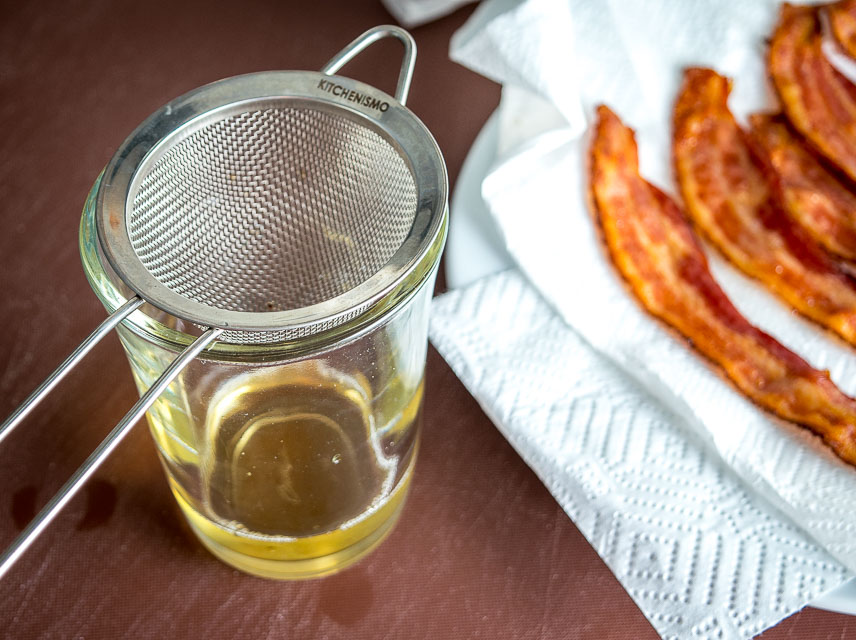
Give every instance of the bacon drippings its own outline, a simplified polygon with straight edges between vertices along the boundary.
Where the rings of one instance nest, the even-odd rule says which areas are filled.
[[[842,49],[851,57],[856,58],[856,0],[843,0],[828,6],[826,10],[832,32]]]
[[[682,334],[703,354],[720,366],[739,389],[761,406],[782,417],[808,427],[822,438],[844,460],[856,466],[856,401],[843,394],[831,381],[827,372],[812,368],[806,361],[748,322],[732,304],[710,274],[705,256],[677,205],[666,195],[648,183],[639,175],[637,149],[633,133],[605,106],[601,105],[591,150],[591,183],[592,199],[612,260],[644,307]]]
[[[750,117],[750,140],[759,156],[763,158],[777,192],[779,202],[791,219],[807,234],[830,253],[850,261],[856,261],[856,195],[826,170],[792,133],[782,117],[777,115],[757,114]]]
[[[816,7],[806,6],[797,7],[785,4],[770,44],[769,57],[769,68],[773,83],[782,101],[784,110],[793,126],[824,156],[852,179],[856,180],[856,92],[856,87],[834,68],[824,56],[821,49],[822,36]]]
[[[745,136],[728,109],[729,81],[712,70],[695,68],[686,71],[675,109],[673,151],[677,180],[689,213],[694,223],[735,266],[762,282],[802,314],[837,333],[850,343],[856,345],[856,283],[798,227],[793,225],[777,201],[764,173],[751,153]]]

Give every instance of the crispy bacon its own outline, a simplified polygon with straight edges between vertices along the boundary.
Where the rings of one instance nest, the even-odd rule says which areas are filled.
[[[685,336],[699,351],[721,367],[739,389],[761,406],[782,417],[808,427],[823,438],[839,457],[856,466],[856,401],[843,394],[831,381],[827,372],[817,370],[771,337],[750,324],[732,304],[710,274],[704,254],[677,205],[666,195],[639,176],[637,150],[633,133],[606,106],[601,106],[591,149],[591,187],[593,204],[612,260],[646,309]]]
[[[801,143],[790,130],[783,117],[779,115],[757,114],[750,117],[750,139],[759,156],[763,158],[777,192],[779,202],[793,221],[801,226],[802,230],[833,255],[851,261],[856,261],[856,195],[832,175]]]
[[[824,56],[821,49],[822,36],[816,7],[806,6],[797,7],[785,4],[770,44],[769,57],[769,68],[773,83],[781,99],[785,113],[792,124],[820,153],[852,179],[856,180],[856,87],[834,68]]]
[[[677,180],[689,214],[695,224],[732,263],[749,275],[761,281],[802,314],[837,333],[850,343],[856,346],[856,283],[796,226],[792,224],[777,202],[762,170],[751,153],[745,136],[728,109],[729,81],[712,70],[695,68],[686,71],[674,112],[673,154]]]
[[[851,57],[856,58],[856,0],[843,0],[830,5],[826,8],[827,14],[833,35],[843,50]]]

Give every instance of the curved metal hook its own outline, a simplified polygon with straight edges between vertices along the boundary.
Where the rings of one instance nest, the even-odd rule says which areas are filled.
[[[386,37],[394,37],[404,44],[404,54],[396,88],[395,97],[400,104],[405,105],[408,95],[415,64],[416,50],[416,44],[414,38],[405,30],[395,25],[381,25],[368,30],[358,37],[337,54],[322,68],[320,72],[330,75],[335,73],[362,51],[375,42]]]

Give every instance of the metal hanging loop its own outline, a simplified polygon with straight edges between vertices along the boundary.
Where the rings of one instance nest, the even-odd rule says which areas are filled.
[[[330,75],[334,74],[357,55],[372,44],[386,37],[392,37],[401,41],[404,46],[404,54],[395,92],[395,98],[401,105],[405,105],[408,96],[415,64],[416,52],[416,43],[412,36],[402,28],[392,25],[381,25],[368,30],[349,44],[337,54],[322,68],[320,72]]]

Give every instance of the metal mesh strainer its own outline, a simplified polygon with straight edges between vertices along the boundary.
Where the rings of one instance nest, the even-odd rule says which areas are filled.
[[[132,188],[129,221],[130,241],[141,262],[161,283],[180,294],[218,309],[257,312],[298,308],[335,298],[375,273],[396,252],[412,225],[416,209],[416,184],[404,159],[390,142],[376,132],[345,117],[310,108],[299,108],[273,103],[252,105],[253,110],[229,115],[194,132],[151,161]]]
[[[256,313],[299,309],[337,298],[377,273],[395,254],[413,226],[417,205],[417,183],[405,158],[388,136],[346,115],[283,98],[260,100],[218,113],[211,122],[195,123],[193,133],[181,133],[177,143],[168,142],[139,168],[127,199],[128,236],[134,252],[151,275],[171,291],[216,310]],[[235,342],[275,342],[326,329],[359,313],[359,306],[334,319],[300,327],[252,333],[228,330],[220,339]]]
[[[265,72],[221,80],[181,96],[152,115],[123,143],[104,172],[96,200],[96,229],[101,252],[120,279],[137,295],[119,308],[0,427],[0,441],[35,405],[108,331],[146,302],[167,313],[205,330],[170,366],[0,559],[1,576],[183,368],[216,338],[223,342],[265,344],[318,334],[353,319],[405,280],[441,230],[447,193],[445,168],[435,141],[405,105],[415,58],[415,45],[410,35],[398,27],[384,26],[365,32],[317,72]],[[371,86],[332,74],[371,43],[388,35],[399,39],[406,49],[394,99]]]

